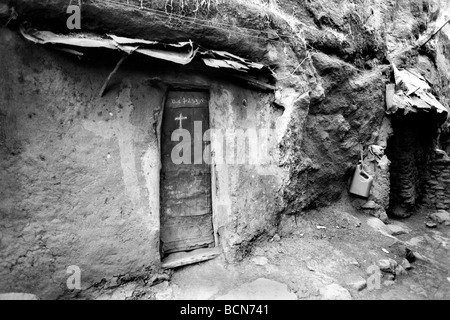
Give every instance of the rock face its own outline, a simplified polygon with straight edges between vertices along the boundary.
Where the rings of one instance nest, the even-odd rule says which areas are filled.
[[[333,9],[320,1],[303,4],[322,28],[322,32],[310,31],[305,32],[306,40],[321,52],[312,54],[312,62],[320,78],[324,95],[310,101],[303,136],[301,159],[295,166],[291,166],[291,177],[296,177],[287,185],[285,198],[292,207],[289,212],[328,203],[340,196],[352,174],[359,157],[361,145],[366,148],[374,143],[386,147],[389,137],[394,133],[386,129],[384,113],[384,88],[390,77],[390,71],[384,67],[386,58],[402,66],[414,66],[414,70],[433,79],[432,83],[441,94],[440,98],[445,103],[448,99],[448,94],[443,89],[448,81],[448,61],[440,48],[437,60],[444,61],[437,69],[430,66],[430,58],[414,50],[409,52],[407,60],[398,52],[412,48],[397,44],[395,37],[411,35],[411,39],[417,39],[421,34],[430,13],[448,10],[448,4],[441,1],[423,3],[419,1],[403,2],[383,1],[376,5],[367,3],[366,9],[356,8],[356,13],[369,23],[361,23],[355,15],[339,6]],[[390,177],[390,173],[403,171],[413,174],[422,168],[409,168],[396,160],[393,168],[389,168],[389,158],[383,166],[371,167],[376,180],[373,187],[373,195],[382,208],[388,209],[390,195],[408,194],[404,199],[410,199],[414,204],[421,190],[407,185],[418,179],[407,176],[401,179],[396,176]],[[447,33],[450,29],[448,25],[440,35],[438,47],[447,45]],[[399,184],[394,183],[394,189],[389,195],[389,182],[405,180],[404,189],[395,187]],[[381,211],[374,215],[384,218],[386,214]],[[346,31],[350,29],[358,33],[350,36]],[[356,52],[366,52],[363,60]],[[330,29],[336,30],[333,34],[323,34]],[[403,21],[401,25],[394,22],[401,17]],[[364,47],[363,51],[354,50],[360,46]],[[318,40],[318,34],[322,35],[324,40]],[[394,153],[389,152],[387,159]],[[343,1],[349,5],[352,1]]]
[[[195,13],[187,7],[182,14],[228,25],[227,29],[168,19],[164,0],[142,2],[160,13],[126,6],[127,0],[121,0],[123,5],[97,1],[83,3],[82,31],[100,34],[107,32],[122,36],[169,42],[192,40],[207,48],[227,51],[271,67],[275,74],[275,92],[259,92],[197,74],[196,67],[178,68],[170,65],[171,78],[212,86],[213,104],[212,123],[222,128],[270,126],[276,129],[275,146],[270,155],[276,166],[268,168],[240,167],[216,168],[215,234],[228,260],[238,260],[250,252],[254,240],[265,234],[274,235],[281,214],[294,214],[333,202],[345,193],[363,147],[374,145],[385,147],[392,166],[373,166],[373,173],[377,178],[371,199],[376,203],[380,218],[390,203],[387,199],[388,181],[397,181],[391,191],[400,206],[399,215],[405,215],[405,204],[415,204],[422,188],[431,190],[430,203],[448,209],[448,176],[440,174],[442,164],[434,166],[428,180],[417,175],[420,168],[402,167],[404,156],[409,164],[416,155],[406,152],[396,158],[394,151],[407,149],[408,137],[389,139],[392,134],[385,113],[385,85],[391,81],[390,60],[400,67],[409,67],[426,76],[442,104],[449,105],[450,93],[446,89],[450,81],[450,26],[446,27],[421,49],[414,47],[416,40],[434,30],[450,7],[447,0],[394,1],[390,0],[278,1],[277,7],[253,6],[241,1],[226,1]],[[159,240],[159,169],[157,121],[162,106],[149,101],[162,100],[164,90],[156,88],[151,76],[160,65],[159,61],[130,63],[114,77],[108,94],[103,99],[97,98],[100,87],[117,61],[116,57],[104,57],[83,61],[26,42],[17,35],[19,24],[26,20],[39,29],[67,33],[66,17],[60,13],[68,1],[0,0],[0,22],[5,25],[14,9],[18,17],[8,23],[9,30],[0,30],[0,218],[0,289],[5,292],[17,291],[32,292],[44,298],[66,297],[75,292],[66,289],[67,267],[74,265],[81,267],[82,290],[116,279],[119,284],[133,278],[150,278],[160,266]],[[323,291],[323,296],[351,298],[345,289],[333,285]],[[449,129],[445,125],[440,136],[444,149]],[[175,0],[174,13],[182,13]],[[264,30],[257,37],[252,30]]]

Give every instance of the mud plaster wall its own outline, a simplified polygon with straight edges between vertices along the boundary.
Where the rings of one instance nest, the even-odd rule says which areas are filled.
[[[173,71],[163,74],[141,72],[124,67],[114,78],[106,95],[102,98],[98,97],[99,90],[115,63],[81,62],[60,53],[24,42],[16,33],[1,29],[0,75],[0,102],[0,177],[0,292],[20,291],[34,293],[44,298],[56,298],[66,294],[67,266],[74,265],[80,266],[82,290],[102,281],[110,282],[132,277],[148,277],[160,267],[159,244],[159,156],[155,122],[159,117],[165,89],[151,85],[149,79],[156,75],[169,82],[174,80],[211,86],[210,114],[211,127],[220,129],[273,127],[280,115],[271,105],[272,95],[254,92],[229,83],[221,83],[204,77]],[[214,223],[217,237],[227,257],[233,259],[239,244],[249,240],[273,226],[279,202],[277,192],[285,174],[275,166],[269,168],[246,164],[234,166],[214,166],[213,171],[213,201]],[[271,156],[276,163],[277,153],[270,152]]]
[[[277,214],[282,206],[279,191],[287,176],[286,170],[278,167],[279,155],[277,148],[277,139],[269,136],[267,140],[259,133],[263,130],[280,128],[280,112],[271,106],[272,99],[269,95],[245,90],[231,84],[222,84],[217,87],[213,86],[211,92],[210,110],[211,128],[225,134],[226,138],[225,143],[229,147],[231,141],[227,134],[236,130],[242,130],[247,133],[253,130],[258,133],[258,140],[247,139],[249,140],[240,139],[235,141],[234,148],[227,148],[235,153],[236,157],[234,161],[213,165],[212,184],[212,195],[214,226],[220,243],[224,251],[231,257],[240,258],[239,245],[247,243],[254,238],[269,230],[274,231],[277,224]],[[237,164],[239,150],[246,150],[246,157],[264,143],[268,145],[268,151],[263,163],[252,164],[248,157],[243,164]],[[213,162],[214,156],[218,151],[213,148]]]

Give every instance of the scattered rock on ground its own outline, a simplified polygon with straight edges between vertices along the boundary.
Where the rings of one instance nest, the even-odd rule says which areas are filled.
[[[322,298],[322,300],[351,300],[352,298],[349,291],[341,286],[337,284],[332,284],[320,289],[320,294]]]
[[[394,236],[400,235],[402,234],[406,234],[410,232],[411,231],[407,228],[403,226],[396,224],[391,224],[387,225],[387,227],[390,231],[390,234]]]
[[[340,216],[340,218],[339,222],[340,226],[345,226],[345,227],[349,226],[354,227],[358,227],[361,225],[361,221],[356,217],[351,214],[346,212],[342,212],[342,216]]]
[[[397,217],[404,218],[411,216],[412,212],[407,210],[404,208],[398,205],[391,208],[390,213],[395,216]]]
[[[246,283],[237,288],[230,291],[225,295],[217,297],[216,300],[297,300],[297,297],[294,293],[290,292],[286,284],[264,278],[260,278],[250,283]]]
[[[403,266],[401,265],[397,265],[395,269],[395,275],[398,276],[403,274],[407,274],[407,273]]]
[[[386,279],[389,280],[395,280],[395,275],[390,273],[389,273],[387,274],[386,275]]]
[[[415,259],[421,260],[426,262],[430,262],[430,260],[418,252],[416,251],[412,252],[412,255],[413,253]]]
[[[412,267],[410,263],[407,259],[403,259],[402,263],[401,264],[402,267],[406,270],[412,269]]]
[[[355,258],[352,257],[348,259],[347,262],[351,265],[357,266],[361,265],[359,263]]]
[[[272,239],[272,241],[273,241],[277,242],[281,240],[281,237],[277,234],[275,234]]]
[[[385,272],[394,273],[397,266],[397,262],[395,260],[388,258],[390,259],[382,259],[378,261],[378,267],[379,267],[381,271]]]
[[[398,241],[390,245],[391,252],[399,257],[407,259],[409,262],[413,262],[415,259],[413,252],[407,247],[406,246],[403,242]]]
[[[369,214],[379,219],[386,224],[390,222],[389,221],[386,211],[382,208],[377,208],[379,209],[369,210],[368,209]]]
[[[450,213],[444,210],[439,210],[435,212],[431,214],[430,214],[429,218],[434,221],[433,222],[441,224],[444,223],[450,223]]]
[[[366,288],[367,284],[366,280],[363,277],[359,276],[353,276],[353,277],[349,279],[346,283],[347,285],[356,290],[359,291],[364,290],[362,289]]]
[[[438,225],[434,222],[429,221],[425,223],[428,228],[436,228],[437,226]]]
[[[416,236],[418,237],[414,237],[407,241],[406,242],[407,245],[412,246],[417,246],[426,239],[422,236]]]
[[[259,257],[254,257],[252,260],[255,264],[259,266],[263,266],[267,264],[268,263],[268,259],[266,257],[258,256]]]
[[[390,245],[389,248],[393,254],[394,254],[400,257],[405,257],[407,247],[402,243],[403,242],[398,241]]]
[[[389,271],[391,267],[391,265],[388,259],[383,259],[379,261],[378,262],[378,267],[379,267],[381,271]]]
[[[375,218],[370,218],[367,220],[367,224],[375,230],[380,232],[385,235],[391,235],[391,232],[389,228],[379,219],[374,217]]]
[[[376,209],[380,207],[380,206],[376,204],[373,200],[370,200],[368,201],[360,207],[363,209]]]
[[[391,280],[386,280],[382,283],[386,286],[391,286],[395,284],[395,281]]]
[[[389,223],[389,219],[385,210],[383,209],[379,209],[377,210],[376,211],[376,215],[382,222],[386,224]]]

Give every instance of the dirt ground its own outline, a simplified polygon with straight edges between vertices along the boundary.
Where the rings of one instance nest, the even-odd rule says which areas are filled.
[[[450,299],[450,258],[449,254],[450,226],[439,225],[432,229],[425,226],[427,212],[423,211],[401,221],[391,219],[391,223],[399,225],[410,232],[395,237],[384,235],[367,224],[367,220],[374,218],[369,215],[355,210],[348,202],[342,201],[333,206],[310,212],[307,216],[287,219],[281,223],[278,234],[272,238],[259,241],[248,256],[239,263],[229,264],[221,257],[206,262],[175,269],[170,280],[149,287],[141,283],[129,283],[109,291],[96,294],[98,299],[187,299],[191,300],[224,299],[352,299],[359,300],[374,299],[381,300],[402,299]],[[381,272],[378,288],[371,268],[381,260],[391,258],[400,265],[405,257],[405,247],[415,253],[416,258],[407,271],[394,277],[393,273]]]

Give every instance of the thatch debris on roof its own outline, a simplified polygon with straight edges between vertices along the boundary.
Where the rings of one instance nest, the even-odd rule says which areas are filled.
[[[386,96],[387,114],[403,114],[422,112],[428,112],[433,111],[442,116],[443,120],[447,119],[449,110],[437,100],[431,92],[431,88],[427,80],[421,75],[416,73],[411,70],[404,69],[400,70],[394,65],[393,66],[395,81],[395,89],[393,90],[393,84],[388,84],[386,88]]]

